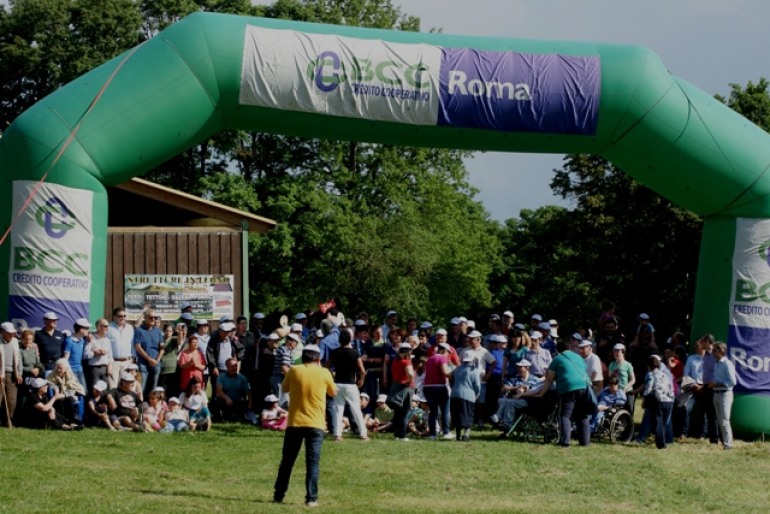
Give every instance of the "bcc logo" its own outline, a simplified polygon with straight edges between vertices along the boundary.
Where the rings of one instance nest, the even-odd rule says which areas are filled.
[[[64,237],[69,231],[75,227],[76,219],[74,215],[67,207],[62,200],[55,196],[53,196],[43,205],[36,211],[35,216],[37,222],[45,231],[48,236],[54,239],[58,239]]]

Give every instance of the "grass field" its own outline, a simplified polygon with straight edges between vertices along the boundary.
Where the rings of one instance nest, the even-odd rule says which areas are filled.
[[[719,512],[766,512],[770,503],[770,444],[738,442],[733,452],[725,452],[706,442],[691,441],[658,452],[653,446],[594,444],[587,448],[568,448],[496,440],[497,432],[473,433],[471,443],[419,440],[403,443],[383,435],[365,443],[352,437],[340,443],[325,441],[322,453],[319,512],[350,513],[375,512],[555,512],[572,513],[665,512],[688,513]],[[304,458],[299,458],[284,505],[270,504],[283,436],[242,425],[218,425],[210,433],[174,434],[114,433],[95,429],[69,433],[61,432],[0,429],[0,456],[5,467],[0,482],[0,513],[190,513],[195,512],[262,513],[304,511]]]

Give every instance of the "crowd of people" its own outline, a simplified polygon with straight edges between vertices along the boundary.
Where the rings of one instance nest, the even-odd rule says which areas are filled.
[[[735,372],[723,345],[705,334],[692,349],[681,331],[660,341],[647,313],[640,314],[629,339],[621,331],[611,303],[606,302],[594,329],[579,325],[570,336],[561,336],[558,321],[534,314],[524,323],[517,323],[512,312],[490,315],[484,328],[463,317],[452,318],[445,329],[411,318],[400,328],[398,312],[389,311],[380,325],[363,312],[351,320],[332,307],[324,312],[301,312],[266,331],[264,314],[215,320],[200,319],[189,304],[183,304],[178,319],[166,323],[150,308],[133,325],[123,307],[114,308],[111,321],[78,319],[72,327],[59,327],[57,313],[45,313],[40,330],[23,329],[8,322],[1,324],[2,419],[7,424],[75,430],[89,425],[114,430],[161,432],[205,430],[218,421],[244,421],[272,430],[286,430],[291,394],[283,382],[291,369],[302,362],[303,348],[318,348],[320,365],[331,370],[337,394],[326,399],[325,431],[337,441],[351,433],[364,440],[372,433],[392,432],[399,442],[419,437],[468,441],[472,430],[489,424],[505,435],[521,413],[558,409],[560,444],[567,446],[574,431],[580,444],[588,445],[606,410],[619,406],[633,412],[639,396],[645,411],[635,440],[643,444],[653,432],[659,449],[686,437],[705,437],[731,448],[730,411]]]

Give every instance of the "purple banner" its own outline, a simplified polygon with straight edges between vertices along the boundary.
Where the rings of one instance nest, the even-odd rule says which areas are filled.
[[[601,81],[600,61],[598,56],[570,56],[554,54],[529,54],[444,48],[440,73],[440,106],[437,125],[511,132],[525,132],[586,135],[594,135],[597,129]]]
[[[43,324],[43,314],[47,312],[55,312],[59,317],[57,328],[61,330],[72,330],[75,320],[82,318],[89,319],[89,304],[83,302],[46,299],[11,295],[9,299],[9,319],[15,324],[20,320],[26,321],[29,327],[42,328]]]
[[[770,329],[730,325],[727,343],[729,358],[735,365],[737,384],[734,391],[770,396]]]

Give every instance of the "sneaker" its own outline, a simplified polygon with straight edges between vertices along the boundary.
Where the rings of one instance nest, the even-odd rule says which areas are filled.
[[[462,442],[469,442],[470,440],[469,436],[465,435],[466,436],[462,436]]]
[[[443,435],[443,439],[447,440],[451,440],[455,438],[451,433],[447,433]]]
[[[499,423],[499,417],[495,414],[494,414],[490,417],[490,421],[495,424]]]
[[[318,501],[308,501],[304,504],[309,508],[314,508],[319,506],[319,505]]]
[[[408,442],[411,440],[407,437],[402,437],[404,438],[396,438],[396,440],[403,442]]]

